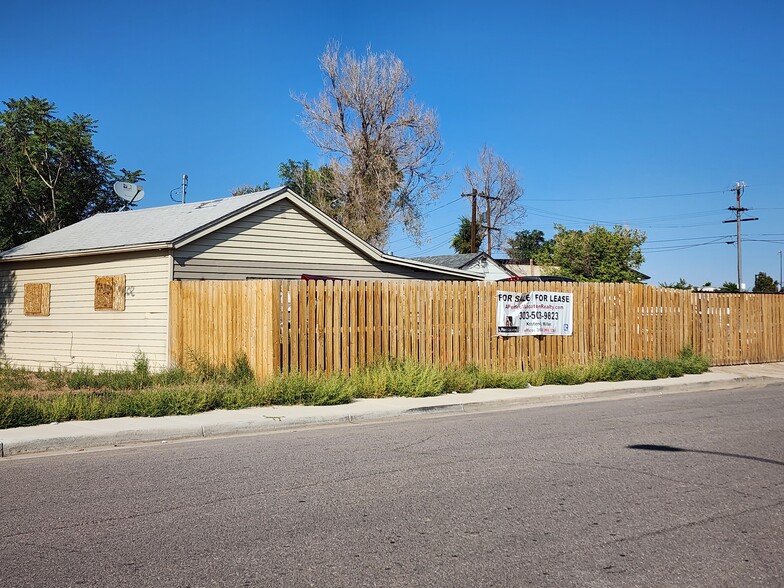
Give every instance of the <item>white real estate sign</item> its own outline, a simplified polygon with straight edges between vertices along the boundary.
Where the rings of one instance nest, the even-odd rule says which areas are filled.
[[[497,291],[497,336],[560,335],[568,336],[572,335],[573,320],[573,294],[566,292],[555,292],[533,291],[525,293]]]

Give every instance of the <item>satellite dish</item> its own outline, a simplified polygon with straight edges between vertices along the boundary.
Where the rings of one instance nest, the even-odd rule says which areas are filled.
[[[135,202],[142,200],[144,196],[144,190],[142,186],[135,184],[118,181],[114,183],[113,188],[116,194],[122,199],[126,201],[129,205]]]

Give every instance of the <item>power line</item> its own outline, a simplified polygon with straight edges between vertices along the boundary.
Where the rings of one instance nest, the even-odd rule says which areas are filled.
[[[651,253],[656,253],[676,251],[699,247],[711,245],[724,244],[726,237],[716,239],[700,243],[677,245],[661,246],[648,248],[643,245],[641,248],[646,254]]]
[[[432,213],[439,210],[451,205],[461,200],[461,198],[457,198],[428,211],[422,217],[427,217]],[[398,243],[410,240],[408,237],[403,237],[389,242],[388,241],[387,246]],[[434,231],[440,230],[440,229],[454,226],[454,222],[431,230]],[[403,250],[412,248],[410,247],[404,247]]]
[[[715,235],[711,236],[702,236],[694,237],[678,238],[670,239],[650,240],[646,240],[645,244],[654,243],[672,242],[681,241],[686,241],[704,239],[726,239],[732,236],[730,235]]]
[[[451,229],[445,232],[438,235],[431,236],[431,239],[438,239],[452,233]],[[406,250],[418,248],[420,246],[413,244],[408,246],[400,248],[400,251],[406,251]],[[451,237],[450,239],[438,245],[439,246],[446,244],[451,243]],[[429,249],[435,248],[434,246]]]
[[[641,196],[615,197],[583,198],[549,199],[526,199],[527,202],[568,202],[591,201],[604,201],[627,200],[655,199],[662,198],[670,198],[692,196],[714,194],[724,193],[733,190],[730,189],[708,191],[672,194],[664,194]]]
[[[556,220],[564,220],[577,221],[605,226],[610,226],[627,224],[632,223],[642,228],[678,228],[702,226],[710,226],[714,223],[705,223],[682,225],[664,225],[652,223],[645,223],[645,221],[661,221],[682,218],[683,214],[648,217],[628,218],[616,220],[606,220],[589,218],[563,214],[533,207],[527,207],[527,211],[533,216],[539,216],[545,218],[550,218]],[[688,214],[689,216],[696,217],[704,217],[715,216],[724,213],[719,210],[711,210],[709,211],[700,211]]]
[[[418,251],[419,254],[428,253],[451,243],[451,238],[447,240],[446,241],[440,242],[435,245],[429,247],[425,249]]]
[[[454,200],[452,200],[442,205],[427,211],[423,216],[427,216],[432,213],[443,208],[460,201],[461,199],[462,198],[458,198]]]
[[[746,238],[745,241],[772,243],[774,243],[779,244],[784,243],[784,239],[778,239],[780,240],[772,239],[752,239]]]
[[[429,230],[432,232],[437,231],[444,229],[449,228],[454,228],[454,222],[439,227],[435,227]],[[389,242],[386,244],[389,245],[400,242],[409,241],[409,237],[402,237]]]

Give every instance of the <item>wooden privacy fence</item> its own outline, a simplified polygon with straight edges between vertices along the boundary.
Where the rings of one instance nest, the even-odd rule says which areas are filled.
[[[713,365],[784,361],[784,295],[697,293],[638,284],[379,281],[306,281],[260,280],[256,281],[174,281],[170,287],[170,348],[173,361],[184,366],[195,357],[229,365],[240,352],[246,354],[258,378],[281,372],[349,372],[378,358],[410,358],[436,366],[473,364],[486,369],[537,369],[546,365],[581,364],[612,356],[643,358],[675,357],[686,344],[710,358]],[[521,292],[536,290],[573,292],[573,336],[497,337],[496,332],[496,294],[498,290]]]

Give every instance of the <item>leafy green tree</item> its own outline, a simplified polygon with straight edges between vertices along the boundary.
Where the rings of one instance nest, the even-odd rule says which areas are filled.
[[[459,254],[472,253],[471,238],[471,221],[466,217],[461,217],[460,222],[460,226],[457,232],[453,237],[451,245],[454,251]],[[480,215],[477,223],[476,238],[473,249],[473,251],[479,251],[483,241],[486,231],[482,225],[484,224],[484,216]]]
[[[741,292],[737,284],[733,282],[724,282],[719,291],[727,293],[734,293]]]
[[[546,242],[543,231],[536,229],[532,230],[524,230],[515,232],[514,236],[508,241],[505,251],[510,258],[517,260],[532,259],[536,256],[544,252],[546,246]]]
[[[641,249],[646,237],[644,232],[616,225],[612,231],[595,224],[586,231],[566,229],[563,225],[555,224],[556,233],[546,249],[535,258],[538,264],[557,269],[559,274],[582,281],[615,282],[639,282],[640,276],[636,271],[644,260]]]
[[[259,185],[244,184],[236,187],[231,190],[231,196],[237,196],[242,195],[249,194],[270,189],[268,182],[264,182],[263,184]]]
[[[328,166],[312,167],[308,160],[296,161],[290,159],[279,165],[279,177],[285,186],[290,189],[334,218],[340,217],[340,200],[336,195],[335,178],[333,169]]]
[[[113,192],[112,186],[115,181],[137,182],[144,180],[141,170],[130,171],[123,168],[118,174],[114,169],[116,159],[97,150],[92,141],[98,124],[90,115],[74,114],[64,119],[57,118],[55,104],[42,98],[26,97],[4,101],[5,110],[0,111],[0,250],[4,250],[54,231],[100,212],[120,211],[127,203]]]
[[[694,287],[683,278],[681,278],[676,282],[672,283],[668,283],[664,282],[659,284],[660,287],[665,288],[669,288],[687,290],[692,290]],[[709,286],[710,282],[705,285]]]
[[[755,275],[755,283],[752,292],[757,293],[778,293],[778,285],[776,281],[764,272],[760,272]]]

